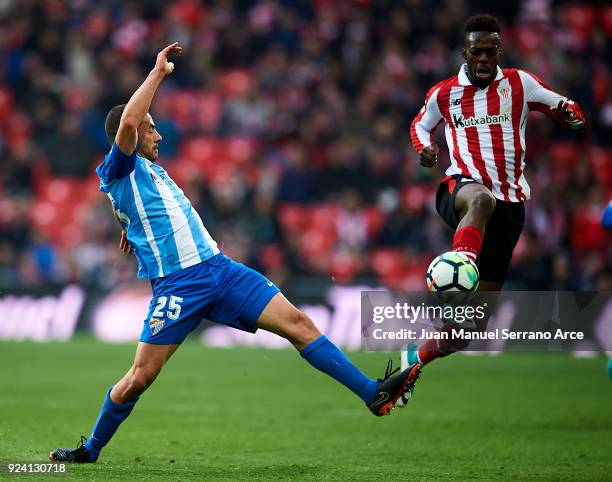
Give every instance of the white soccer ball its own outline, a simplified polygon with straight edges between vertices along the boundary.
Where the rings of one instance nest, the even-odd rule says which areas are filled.
[[[441,254],[432,261],[428,268],[426,278],[428,291],[435,292],[443,302],[462,302],[466,300],[477,290],[479,282],[479,272],[474,262],[465,255],[460,253],[451,251]]]

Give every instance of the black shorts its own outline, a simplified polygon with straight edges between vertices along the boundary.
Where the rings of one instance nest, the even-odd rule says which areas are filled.
[[[499,283],[503,283],[507,275],[513,251],[517,243],[523,228],[525,219],[525,210],[523,202],[508,202],[496,199],[496,207],[493,214],[486,227],[482,248],[477,260],[481,280]],[[444,221],[455,230],[458,226],[460,219],[455,207],[455,200],[457,193],[461,187],[467,184],[477,182],[472,179],[459,176],[453,176],[444,180],[439,186],[436,197],[436,209]]]

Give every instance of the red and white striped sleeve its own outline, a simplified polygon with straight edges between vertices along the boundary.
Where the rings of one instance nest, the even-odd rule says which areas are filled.
[[[579,105],[570,99],[555,92],[547,86],[537,77],[529,72],[520,70],[518,72],[524,87],[525,97],[525,102],[527,102],[529,109],[549,114],[551,108],[556,108],[561,100],[568,102],[568,108],[574,115],[574,119],[566,123],[570,129],[578,129],[584,126],[586,119]]]
[[[432,144],[434,131],[437,125],[444,119],[440,111],[437,98],[440,89],[439,84],[430,89],[426,97],[426,100],[424,105],[412,122],[410,130],[412,143],[415,150],[419,153],[426,147]]]

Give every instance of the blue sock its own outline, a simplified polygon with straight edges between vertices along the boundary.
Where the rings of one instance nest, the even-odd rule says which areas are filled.
[[[301,352],[301,356],[317,369],[329,375],[346,386],[361,398],[364,402],[369,403],[373,401],[376,395],[377,381],[369,378],[362,372],[345,356],[343,352],[324,336],[320,337],[306,346]]]
[[[110,387],[106,393],[106,397],[92,431],[92,434],[84,445],[89,452],[92,460],[96,459],[104,446],[108,443],[123,420],[127,418],[138,400],[138,398],[124,404],[118,404],[113,402],[110,398],[110,393],[113,387]]]

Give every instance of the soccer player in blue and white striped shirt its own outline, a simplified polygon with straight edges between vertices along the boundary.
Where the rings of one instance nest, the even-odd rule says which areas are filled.
[[[159,53],[154,68],[126,105],[115,106],[108,115],[104,126],[112,148],[96,171],[100,178],[100,189],[108,195],[123,229],[120,246],[123,251],[133,251],[139,263],[138,277],[151,279],[153,295],[132,366],[121,380],[109,388],[89,440],[83,438],[76,449],[54,449],[49,456],[53,461],[94,462],[122,422],[130,413],[141,395],[152,383],[166,362],[186,337],[204,318],[250,332],[255,332],[259,327],[288,339],[309,363],[346,386],[362,399],[375,415],[386,415],[402,395],[413,387],[420,370],[418,363],[395,375],[388,369],[384,379],[377,381],[366,376],[330,341],[320,333],[311,320],[288,301],[274,284],[255,271],[224,256],[205,228],[200,217],[179,187],[173,182],[164,169],[156,164],[159,143],[162,139],[148,111],[155,93],[162,80],[173,71],[174,66],[167,56],[181,53],[181,47],[174,42]]]

